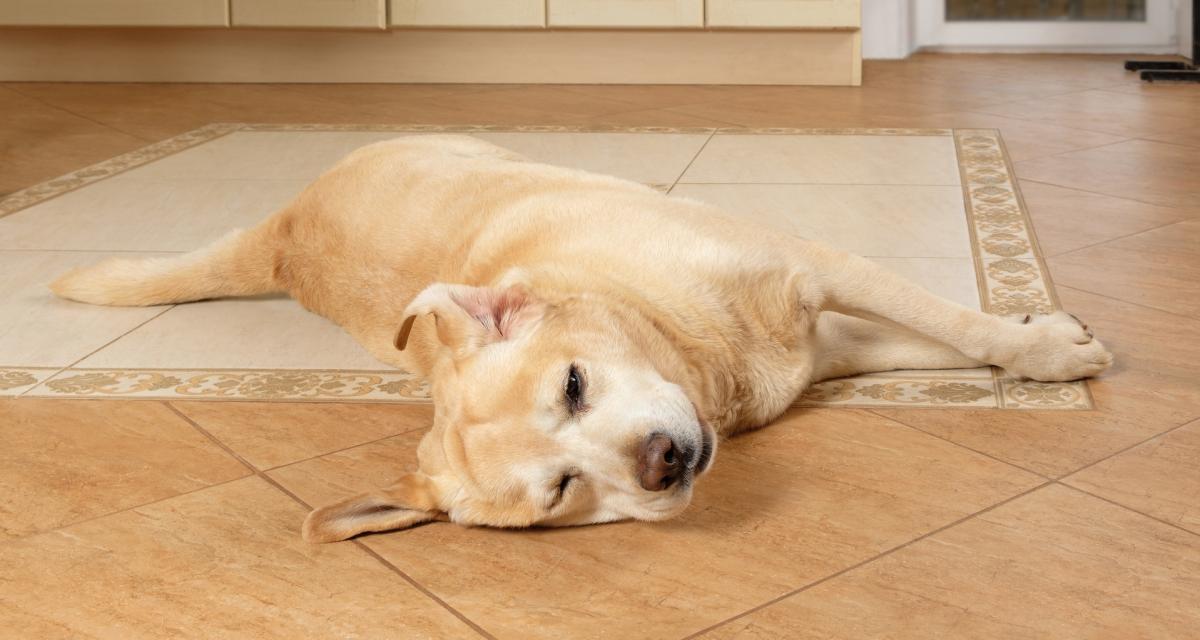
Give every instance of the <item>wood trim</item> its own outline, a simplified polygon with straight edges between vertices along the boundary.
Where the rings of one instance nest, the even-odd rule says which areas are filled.
[[[17,29],[0,31],[0,81],[197,82],[524,83],[857,85],[861,78],[861,41],[857,30],[819,31],[625,31],[401,30],[377,32],[336,31],[161,29]]]

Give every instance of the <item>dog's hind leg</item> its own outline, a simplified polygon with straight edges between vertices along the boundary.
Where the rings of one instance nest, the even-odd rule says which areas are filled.
[[[243,296],[274,292],[283,290],[274,276],[275,264],[273,248],[276,231],[274,218],[248,231],[235,230],[205,248],[178,256],[159,258],[112,258],[87,267],[76,268],[61,276],[49,286],[60,297],[92,304],[116,306],[143,306],[174,303],[229,296]]]
[[[948,345],[894,324],[885,324],[828,311],[819,314],[815,333],[816,345],[813,380],[817,381],[865,373],[903,369],[953,369],[985,366],[980,362],[965,355]]]
[[[1113,357],[1090,332],[1070,315],[1062,312],[1014,321],[976,311],[937,296],[866,259],[808,242],[797,244],[797,269],[808,273],[823,298],[822,308],[882,323],[893,323],[951,347],[971,360],[1001,366],[1013,374],[1045,381],[1071,380],[1098,374],[1110,366]]]

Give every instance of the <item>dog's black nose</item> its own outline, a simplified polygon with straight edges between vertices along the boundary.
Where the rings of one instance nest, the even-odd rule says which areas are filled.
[[[641,487],[649,491],[662,491],[670,487],[685,473],[690,456],[688,452],[681,449],[668,435],[657,433],[649,436],[641,445],[638,458],[638,477]]]

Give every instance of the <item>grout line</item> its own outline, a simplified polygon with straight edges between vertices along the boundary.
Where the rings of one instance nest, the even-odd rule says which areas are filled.
[[[32,531],[26,534],[0,540],[0,545],[41,535],[56,532],[74,526],[146,507],[187,495],[239,481],[254,476],[253,472],[240,476],[198,487],[146,502],[78,520],[63,523],[49,529]]]
[[[1055,286],[1080,292],[1138,307],[1150,311],[1161,313],[1188,320],[1195,321],[1200,320],[1199,318],[1181,313],[1167,310],[1128,300],[1082,288],[1078,286],[1058,283],[1056,281]]]
[[[682,640],[691,640],[741,618],[745,617],[863,566],[869,564],[921,541],[993,510],[1055,483],[1054,481],[1046,481],[985,508],[960,518],[908,541],[890,548],[871,557],[849,566],[747,610],[688,635]]]
[[[906,422],[901,419],[878,413],[875,409],[868,409],[867,412],[922,434],[930,436],[955,446],[972,452],[1018,470],[1030,473],[1046,481],[1052,481],[1056,478],[1000,458],[993,455],[920,428]]]
[[[1075,186],[1051,182],[1046,180],[1017,175],[1013,176],[1019,181],[1024,181],[1047,185],[1086,193],[1135,202],[1141,204],[1163,208],[1175,209],[1186,212],[1194,210],[1194,207],[1159,203],[1133,198],[1126,195],[1119,195],[1086,189]],[[1045,156],[1041,159],[1057,157],[1064,154],[1057,154],[1053,156]],[[1189,219],[1195,219],[1195,215],[1187,214]]]
[[[299,464],[328,456],[337,454],[352,449],[377,443],[386,440],[413,433],[414,432],[428,429],[430,427],[412,427],[414,428],[395,433],[382,437],[341,448],[305,458],[292,461],[287,463],[261,469],[264,473],[275,470],[284,469]]]
[[[18,398],[23,397],[35,389],[52,380],[52,379],[121,339],[125,337],[178,306],[173,304],[165,309],[133,327],[120,335],[110,340],[96,349],[88,353],[64,367],[60,368],[40,382],[32,386],[27,390],[16,396]]]
[[[1189,218],[1182,219],[1158,225],[1111,238],[1062,252],[1046,256],[1047,259],[1067,256],[1078,251],[1089,249],[1120,240],[1126,239],[1140,234],[1158,230],[1169,226],[1193,221],[1195,219]]]
[[[680,172],[665,193],[670,194],[698,158],[702,153],[709,143],[716,136],[716,129],[713,129],[694,155],[692,159],[688,163]]]
[[[1181,424],[1176,425],[1132,444],[1074,470],[1060,475],[1054,478],[1055,481],[1061,481],[1092,467],[1140,446],[1147,443],[1152,440],[1156,439],[1193,424],[1200,423],[1200,418],[1193,418],[1187,420]]]
[[[235,459],[252,471],[252,475],[261,479],[289,497],[310,512],[314,507],[277,481],[256,467],[172,404],[165,401],[161,403]],[[494,637],[397,567],[369,548],[361,540],[351,540],[355,545],[382,564],[388,569],[402,578],[419,591],[441,606],[460,620],[484,637],[494,640]]]
[[[15,87],[7,86],[7,89],[24,97],[38,102],[47,107],[58,110],[93,123],[110,130],[136,139],[145,142],[153,142],[154,140],[141,135],[135,134],[91,117],[77,112],[38,96],[28,94]]]
[[[1083,494],[1100,500],[1107,503],[1155,521],[1194,536],[1200,537],[1200,532],[1194,531],[1186,528],[1179,525],[1123,504],[1116,501],[1072,485],[1056,481],[1054,484]]]

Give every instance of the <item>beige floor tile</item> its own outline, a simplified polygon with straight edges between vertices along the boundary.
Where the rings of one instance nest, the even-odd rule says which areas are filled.
[[[21,83],[13,86],[20,92],[124,132],[150,140],[162,139],[214,122],[337,123],[373,122],[380,120],[368,106],[348,108],[345,101],[330,100],[315,94],[299,94],[294,90],[298,85],[227,84],[104,83],[100,84],[56,83]]]
[[[1200,535],[1200,506],[1196,498],[1200,492],[1200,422],[1194,422],[1112,457],[1066,478],[1064,482],[1196,533]]]
[[[308,184],[304,180],[206,180],[195,179],[139,180],[117,176],[49,200],[0,219],[0,249],[83,250],[106,251],[191,251],[221,237],[231,229],[252,226],[286,204]]]
[[[1200,417],[1200,385],[1195,384],[1200,371],[1200,343],[1194,338],[1200,331],[1200,322],[1059,286],[1063,306],[1085,320],[1115,355],[1115,367],[1089,383],[1097,408],[1093,411],[949,411],[914,409],[878,409],[874,411],[952,441],[1051,477],[1068,474],[1151,436]]]
[[[0,400],[0,488],[0,540],[45,530],[96,517],[247,475],[250,471],[160,403],[107,401],[54,402],[30,399]]]
[[[672,194],[712,203],[728,212],[861,255],[876,257],[972,257],[961,188],[957,186],[729,184],[678,184]]]
[[[1068,286],[1175,313],[1200,317],[1200,220],[1188,220],[1055,257],[1048,262],[1055,281]]]
[[[0,251],[0,358],[6,366],[66,366],[87,355],[162,312],[165,307],[131,308],[97,307],[59,299],[46,286],[59,276],[72,268],[93,263],[112,255],[98,253],[15,251]]]
[[[268,469],[410,431],[424,432],[433,424],[432,404],[255,403],[191,402],[172,402],[175,407],[227,446],[259,469]]]
[[[815,136],[790,136],[717,134],[705,147],[682,178],[680,183],[737,183],[959,185],[960,181],[953,140],[950,136],[867,136],[845,135]]]
[[[270,470],[266,473],[313,507],[334,502],[348,496],[377,489],[391,484],[404,473],[418,469],[416,450],[427,429],[415,429],[378,441]]]
[[[377,361],[336,324],[304,309],[290,298],[264,297],[209,301],[178,306],[82,361],[78,366],[86,368],[159,368],[182,369],[232,368],[259,369],[325,369],[382,370],[390,368]]]
[[[1194,596],[1200,585],[1200,538],[1066,488],[1052,485],[869,564],[719,628],[704,638],[917,638],[946,637],[989,639],[1039,638],[1194,638],[1200,619]]]
[[[981,309],[979,289],[973,260],[969,258],[918,258],[870,257],[871,260],[936,294],[970,308]]]
[[[462,638],[476,635],[468,626],[353,544],[313,546],[300,540],[298,529],[306,510],[256,476],[0,547],[0,561],[6,568],[6,579],[0,582],[0,618],[19,624],[25,637],[54,638],[287,638],[310,637],[367,638]]]
[[[1045,256],[1053,256],[1182,220],[1189,216],[1186,210],[1149,204],[1143,202],[1023,180],[1020,188],[1037,232],[1038,239]]]
[[[6,88],[0,90],[0,112],[5,116],[0,128],[0,196],[51,179],[68,171],[84,167],[145,145],[145,140],[110,128],[80,116],[55,108]]]
[[[124,175],[130,179],[147,180],[195,180],[199,179],[288,180],[311,181],[355,149],[372,143],[399,137],[405,134],[386,132],[346,132],[328,131],[306,132],[298,136],[295,132],[256,131],[239,131],[129,171]]]
[[[423,102],[415,108],[429,113],[413,113],[414,109],[407,110],[410,116],[424,119],[437,118],[439,122],[456,122],[480,124],[576,124],[606,114],[625,112],[636,109],[633,103],[607,98],[585,95],[552,85],[527,85],[460,95],[436,97]]]
[[[1011,159],[1017,161],[1040,157],[1115,143],[1126,138],[1121,136],[1020,119],[970,111],[935,114],[923,117],[925,124],[911,126],[966,128],[993,128],[999,130]]]
[[[623,523],[593,527],[524,531],[473,529],[442,523],[364,539],[368,545],[497,637],[679,637],[806,582],[817,579],[1035,485],[1035,477],[863,412],[795,411],[771,427],[724,443],[711,475],[698,484],[696,503],[679,519],[661,523]],[[411,449],[397,438],[277,470],[271,475],[310,503],[320,503],[383,481],[412,463]]]
[[[1130,140],[1116,144],[1015,163],[1015,170],[1019,178],[1141,201],[1153,204],[1191,209],[1200,208],[1200,182],[1194,178],[1200,171],[1200,156],[1195,147],[1144,140]]]
[[[525,155],[536,161],[616,176],[648,184],[671,184],[680,176],[708,138],[709,134],[642,134],[620,133],[481,133],[474,136]]]
[[[1092,90],[1030,100],[1009,102],[982,107],[977,110],[999,115],[1061,125],[1076,128],[1174,143],[1200,145],[1200,132],[1195,132],[1192,122],[1197,105],[1194,101],[1178,99],[1168,95],[1149,96],[1145,94],[1102,90]]]

